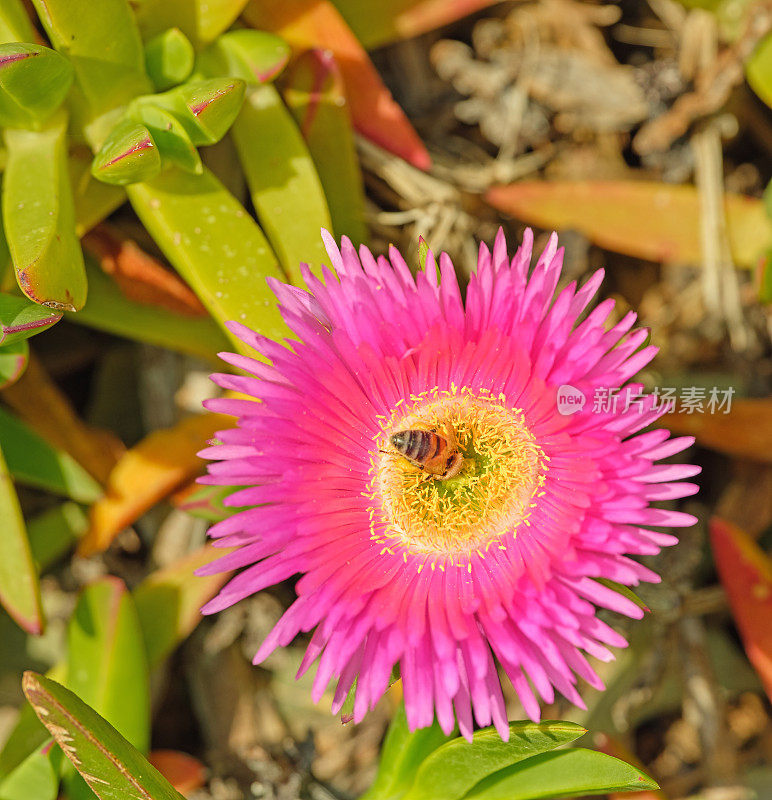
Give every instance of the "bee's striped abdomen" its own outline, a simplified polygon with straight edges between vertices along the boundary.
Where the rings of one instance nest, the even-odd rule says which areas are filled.
[[[399,432],[390,437],[391,443],[399,453],[408,459],[418,464],[423,464],[436,456],[447,444],[438,434],[425,430],[413,429]]]

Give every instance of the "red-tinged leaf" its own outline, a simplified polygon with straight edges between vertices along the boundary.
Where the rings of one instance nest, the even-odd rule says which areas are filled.
[[[420,169],[428,169],[431,163],[428,152],[402,110],[392,97],[364,49],[330,0],[299,0],[290,4],[282,0],[250,0],[244,11],[244,18],[252,27],[277,33],[289,43],[296,53],[315,48],[329,49],[333,54],[342,72],[354,127],[358,132],[381,147],[399,156]]]
[[[192,291],[177,275],[139,247],[135,242],[113,226],[103,222],[83,237],[82,244],[85,250],[93,255],[106,273],[111,275],[122,292],[132,301],[161,307],[186,316],[207,316],[207,311]]]
[[[365,207],[363,180],[356,151],[341,72],[331,53],[325,50],[316,49],[300,54],[282,81],[284,99],[292,112],[306,142],[324,189],[336,237],[347,235],[356,245],[367,241],[368,234],[364,211]]]
[[[107,431],[95,429],[85,424],[76,413],[67,397],[50,378],[40,363],[33,357],[22,377],[14,384],[2,390],[2,399],[15,410],[18,416],[49,443],[68,453],[97,480],[103,484],[124,447],[119,439]]]
[[[114,727],[70,690],[51,680],[28,670],[23,676],[22,687],[28,700],[42,722],[100,800],[183,800],[183,798],[129,741],[120,734]]]
[[[20,341],[45,330],[60,320],[63,312],[41,306],[25,298],[3,293],[0,296],[0,344],[7,345]]]
[[[105,496],[92,505],[89,530],[81,541],[79,551],[81,555],[88,555],[105,550],[118,533],[130,525],[146,511],[186,481],[190,480],[202,470],[203,463],[196,454],[218,430],[228,426],[227,417],[211,414],[202,414],[186,418],[172,428],[154,431],[120,458],[108,479]]]
[[[162,165],[160,152],[148,128],[140,123],[130,119],[123,119],[111,132],[95,155],[91,170],[92,175],[98,180],[111,185],[122,186],[148,180],[160,172]]]
[[[3,456],[0,450],[0,518],[3,522],[2,533],[0,540],[0,604],[23,630],[36,635],[42,633],[44,626],[44,619],[42,611],[38,578],[16,492]]]
[[[675,434],[695,436],[699,444],[732,456],[768,463],[772,463],[772,398],[764,399],[742,399],[732,400],[729,413],[725,414],[720,410],[715,413],[672,413],[663,418],[663,424]]]
[[[195,482],[181,489],[171,498],[171,502],[180,510],[184,511],[196,517],[204,519],[212,523],[220,521],[234,514],[238,509],[231,506],[225,506],[223,502],[228,496],[245,487],[239,486],[201,486]]]
[[[710,534],[715,563],[722,583],[726,591],[736,624],[742,637],[748,657],[759,675],[768,696],[772,700],[772,627],[769,623],[772,612],[772,561],[748,534],[728,521],[715,517],[710,522]]]
[[[490,188],[485,199],[496,208],[525,222],[550,230],[573,229],[581,232],[601,247],[636,257],[662,262],[700,263],[702,258],[699,233],[700,201],[696,188],[689,185],[673,185],[644,181],[532,181]],[[762,200],[735,194],[726,194],[725,199],[729,241],[734,262],[740,267],[752,268],[772,239],[772,222],[766,217]]]
[[[372,49],[402,39],[411,38],[449,24],[489,6],[497,4],[501,0],[388,0],[375,3],[364,3],[359,0],[332,0],[365,48]]]
[[[230,573],[222,573],[198,577],[195,571],[232,551],[209,544],[175,562],[150,574],[134,589],[133,596],[143,635],[148,662],[151,668],[157,667],[168,654],[195,629],[202,617],[200,610],[205,603],[217,594],[228,578]]]
[[[0,390],[4,389],[19,380],[27,366],[29,354],[29,348],[27,340],[22,340],[9,345],[0,346]]]
[[[757,288],[759,300],[764,304],[768,304],[772,303],[772,246],[759,258],[756,266],[755,275],[755,283]]]
[[[202,763],[195,758],[185,753],[171,750],[154,750],[149,755],[148,760],[169,782],[176,790],[183,794],[194,791],[204,785],[206,778],[206,769]]]

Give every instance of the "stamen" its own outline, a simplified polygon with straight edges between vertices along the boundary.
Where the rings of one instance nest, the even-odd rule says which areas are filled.
[[[411,398],[411,405],[398,403],[389,418],[383,421],[380,435],[376,439],[366,495],[374,501],[370,511],[371,537],[380,543],[388,541],[402,549],[405,560],[408,552],[443,556],[442,561],[468,568],[473,555],[483,558],[492,544],[506,550],[500,539],[508,534],[515,534],[521,524],[528,525],[534,497],[544,484],[548,460],[527,427],[522,410],[509,405],[503,393],[495,397],[486,391],[473,392],[466,387],[453,386],[450,391],[434,388]],[[414,428],[441,431],[451,425],[464,460],[460,474],[445,481],[428,475],[399,454],[388,442],[391,432]]]

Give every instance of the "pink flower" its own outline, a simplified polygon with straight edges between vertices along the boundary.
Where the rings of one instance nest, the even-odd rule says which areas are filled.
[[[626,640],[595,615],[598,605],[638,619],[643,611],[597,578],[631,586],[660,578],[629,556],[652,555],[677,539],[654,528],[692,525],[692,515],[650,507],[651,502],[691,496],[698,486],[676,481],[699,473],[697,466],[653,463],[689,447],[691,437],[670,439],[667,430],[642,431],[663,413],[638,385],[626,385],[635,401],[614,408],[592,402],[597,392],[624,386],[656,354],[632,313],[605,330],[614,301],[604,300],[579,322],[604,277],[599,270],[579,289],[574,282],[554,296],[563,260],[554,233],[529,278],[533,235],[529,231],[511,262],[500,230],[492,254],[481,244],[477,269],[463,299],[450,258],[429,256],[415,279],[397,250],[377,259],[363,246],[358,252],[344,236],[340,252],[329,233],[322,233],[336,274],[325,270],[324,283],[305,270],[308,292],[276,282],[272,284],[286,322],[298,338],[280,345],[232,322],[230,330],[271,361],[270,365],[241,355],[222,354],[224,361],[254,376],[214,375],[218,385],[257,398],[210,400],[208,409],[238,416],[238,426],[218,434],[220,443],[201,453],[212,460],[205,483],[248,486],[229,497],[228,505],[247,508],[210,528],[218,546],[239,548],[203,570],[207,573],[245,567],[203,611],[211,614],[298,573],[297,598],[257,651],[255,664],[302,632],[314,631],[298,674],[319,660],[312,694],[318,702],[331,679],[338,679],[332,710],[337,714],[356,678],[355,721],[386,691],[394,665],[399,665],[410,729],[431,725],[435,716],[446,733],[456,720],[464,736],[492,722],[506,739],[508,728],[497,664],[503,668],[532,720],[540,718],[539,700],[553,702],[555,689],[582,708],[577,679],[604,688],[585,655],[604,661],[614,658],[607,646],[624,647]],[[427,474],[398,452],[389,437],[402,430],[434,431],[451,445],[454,434],[464,459],[459,475],[446,479]],[[559,409],[558,392],[574,397],[573,406]]]

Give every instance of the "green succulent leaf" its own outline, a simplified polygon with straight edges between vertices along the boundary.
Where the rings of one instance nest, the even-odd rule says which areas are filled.
[[[147,103],[165,108],[176,116],[187,133],[192,143],[197,146],[216,143],[225,135],[238,114],[244,100],[245,84],[240,78],[214,78],[188,82],[167,92],[138,100],[133,106]]]
[[[197,570],[223,555],[223,551],[207,545],[171,564],[149,574],[133,591],[133,595],[145,642],[148,660],[151,669],[158,667],[162,662],[190,633],[202,619],[200,608],[215,595],[228,578],[227,573],[203,576],[196,575]]]
[[[335,233],[339,237],[345,234],[356,244],[365,243],[369,237],[365,218],[365,204],[363,180],[356,151],[351,121],[346,104],[342,78],[333,56],[325,50],[312,50],[299,55],[283,80],[283,95],[301,131],[313,160],[324,190]]]
[[[410,787],[422,762],[438,748],[449,741],[436,722],[430,727],[410,732],[407,723],[404,704],[400,704],[391,722],[381,751],[377,775],[369,790],[362,796],[361,800],[395,800],[402,797]]]
[[[212,41],[229,28],[238,17],[246,4],[247,0],[132,0],[132,4],[143,38],[147,40],[171,27],[179,27],[196,47]]]
[[[208,170],[195,176],[173,168],[163,172],[151,181],[128,187],[129,198],[135,211],[167,258],[220,324],[232,320],[245,324],[267,336],[278,338],[289,335],[265,280],[269,276],[283,279],[279,265],[260,229],[237,201]],[[246,346],[233,336],[233,341],[241,352]]]
[[[188,78],[192,72],[195,60],[195,54],[191,42],[179,28],[172,27],[150,39],[145,46],[145,62],[147,72],[157,91],[163,91],[180,84]]]
[[[86,256],[86,266],[89,283],[89,300],[78,314],[67,314],[68,320],[133,340],[147,343],[200,357],[210,361],[216,361],[216,353],[229,348],[229,343],[219,327],[210,317],[192,317],[182,315],[161,307],[137,302],[127,297],[110,277],[104,273],[91,257]]]
[[[161,171],[161,157],[157,146],[148,128],[140,123],[129,119],[123,119],[112,131],[95,156],[91,170],[93,176],[104,183],[123,186],[152,178]]]
[[[88,518],[80,504],[68,501],[45,511],[29,520],[27,524],[27,530],[32,556],[39,572],[42,572],[67,553],[85,533],[88,527]]]
[[[29,355],[29,349],[27,339],[22,339],[11,344],[0,346],[0,389],[4,388],[13,384],[22,376],[27,367]]]
[[[495,773],[484,779],[464,796],[470,800],[537,800],[541,798],[570,797],[604,794],[608,792],[655,790],[659,788],[653,780],[636,768],[616,758],[594,751],[576,748],[537,755]]]
[[[90,475],[66,453],[51,446],[46,441],[17,418],[0,408],[0,447],[4,453],[9,471],[19,483],[43,489],[79,502],[90,504],[102,495],[102,489]]]
[[[212,523],[224,520],[237,512],[238,508],[224,505],[224,501],[228,496],[245,487],[237,486],[199,486],[181,502],[176,507],[198,518],[204,519]]]
[[[633,591],[628,586],[606,578],[594,578],[595,581],[628,599],[645,612],[650,612],[650,609],[642,599]]]
[[[70,88],[73,78],[73,68],[69,61],[54,50],[36,44],[18,43],[0,44],[0,125],[7,127],[39,127],[63,102]]]
[[[63,757],[61,749],[51,742],[47,742],[28,756],[13,772],[0,782],[0,800],[57,800],[59,787],[59,772]]]
[[[503,742],[494,727],[475,732],[472,744],[460,737],[448,742],[435,750],[421,763],[412,786],[404,796],[404,800],[432,800],[439,794],[446,800],[459,800],[481,780],[507,767],[573,741],[586,733],[586,729],[574,723],[563,721],[546,721],[538,724],[527,721],[510,722],[510,741]]]
[[[18,342],[49,328],[61,319],[62,313],[41,306],[22,297],[0,293],[0,344],[7,345]]]
[[[291,51],[288,44],[282,39],[274,34],[262,31],[244,29],[227,32],[218,38],[197,57],[197,68],[205,74],[212,75],[223,75],[241,78],[247,85],[262,84],[274,80],[282,71],[288,62]]]
[[[32,42],[36,35],[34,29],[21,0],[0,0],[0,42],[4,43],[11,42]]]
[[[302,280],[299,266],[302,261],[317,270],[327,258],[319,233],[320,228],[332,228],[325,196],[316,170],[298,128],[274,86],[267,84],[249,88],[244,105],[232,129],[232,133],[257,215],[288,276],[293,283],[300,284]]]
[[[40,722],[30,706],[22,706],[20,713],[14,726],[5,742],[0,755],[0,782],[15,771],[23,761],[46,742],[49,738],[47,731]]]
[[[93,156],[87,147],[77,147],[70,151],[68,162],[70,182],[72,189],[76,226],[76,236],[81,237],[123,204],[127,200],[125,192],[121,187],[97,180],[91,173]]]
[[[113,726],[72,692],[54,681],[31,672],[25,672],[23,680],[24,693],[41,720],[100,800],[124,800],[130,796],[146,800],[185,800],[128,740],[124,738]]]
[[[200,174],[203,170],[201,159],[185,128],[176,116],[165,108],[149,103],[140,103],[130,108],[130,114],[148,128],[157,147],[162,160],[174,164],[191,173]]]
[[[148,748],[150,724],[149,689],[149,675],[142,634],[133,600],[120,579],[110,576],[91,584],[84,589],[80,596],[68,628],[67,686],[102,715],[136,747],[144,753]]]
[[[7,162],[3,184],[2,210],[6,237],[15,268],[17,281],[24,294],[32,300],[51,309],[76,311],[85,304],[87,289],[85,271],[80,244],[75,232],[74,208],[68,170],[66,145],[67,117],[60,109],[40,131],[6,128]]]
[[[75,85],[73,104],[76,118],[91,144],[98,148],[116,122],[114,113],[137,95],[146,93],[152,89],[145,70],[144,50],[136,23],[128,0],[100,0],[96,4],[90,0],[33,0],[33,4],[53,46],[71,61],[75,72]]]
[[[0,752],[0,780],[4,779],[9,775],[30,755],[50,738],[47,730],[40,722],[31,706],[25,704],[20,709],[19,715]],[[65,662],[61,662],[46,673],[48,677],[60,681],[64,680],[66,669]]]
[[[3,521],[2,537],[0,539],[0,603],[21,628],[31,633],[40,634],[44,626],[44,619],[42,611],[38,578],[16,492],[2,450],[0,450],[0,517]]]

